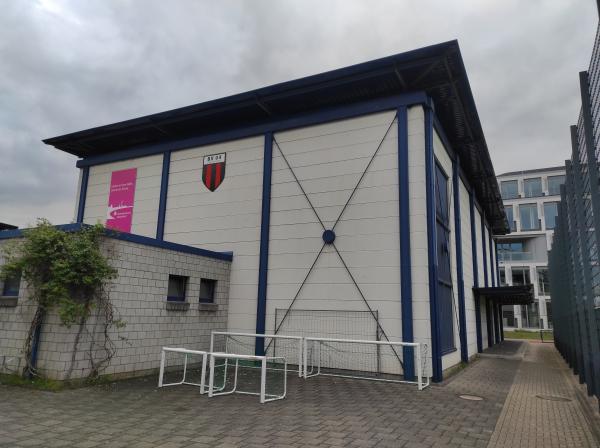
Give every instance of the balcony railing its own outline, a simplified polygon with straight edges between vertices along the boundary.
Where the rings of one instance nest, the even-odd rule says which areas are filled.
[[[533,261],[533,256],[532,252],[516,251],[499,251],[498,254],[499,261],[503,262],[522,261]]]

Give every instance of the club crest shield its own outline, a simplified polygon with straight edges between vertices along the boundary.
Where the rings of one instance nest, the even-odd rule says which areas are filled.
[[[205,186],[213,193],[221,184],[225,176],[226,160],[226,153],[222,153],[220,154],[210,155],[203,157],[203,164],[202,179]]]

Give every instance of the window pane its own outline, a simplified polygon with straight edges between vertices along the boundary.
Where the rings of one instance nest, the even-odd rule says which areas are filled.
[[[542,185],[541,178],[534,178],[530,179],[524,179],[524,191],[525,197],[537,197],[542,196]]]
[[[518,198],[518,181],[514,180],[515,181],[501,181],[501,194],[503,199],[507,199]]]
[[[539,290],[539,295],[550,296],[550,288],[548,276],[548,271],[546,267],[537,267],[538,286]]]
[[[201,279],[200,290],[200,294],[199,301],[202,303],[214,303],[215,292],[216,288],[216,280],[208,279]]]
[[[2,296],[9,297],[16,297],[19,295],[20,281],[21,280],[20,275],[9,277],[3,281]]]
[[[169,276],[168,291],[168,295],[167,300],[172,301],[185,301],[186,289],[187,277],[171,275]]]
[[[558,176],[549,176],[548,179],[548,185],[549,195],[560,195],[560,185],[564,184],[565,182],[565,177],[564,175],[560,175]]]
[[[531,284],[530,277],[529,267],[519,267],[515,266],[511,268],[512,276],[512,286]]]
[[[513,206],[507,206],[506,205],[505,210],[509,224],[510,230],[512,231],[516,231],[516,224],[514,220],[513,210]]]
[[[500,268],[499,273],[500,271],[500,286],[506,286],[506,277],[505,268]]]
[[[556,202],[552,202],[550,203],[544,203],[544,207],[545,223],[547,229],[554,229],[556,221],[558,211]]]
[[[536,204],[523,204],[519,206],[521,225],[521,230],[539,230],[540,228]]]

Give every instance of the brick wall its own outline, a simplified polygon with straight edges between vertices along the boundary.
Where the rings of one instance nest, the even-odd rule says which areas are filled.
[[[127,324],[122,328],[111,328],[109,335],[115,346],[115,354],[111,362],[102,373],[117,376],[129,376],[149,373],[159,365],[161,346],[175,346],[196,349],[208,349],[211,330],[226,330],[228,306],[230,262],[176,251],[108,238],[103,239],[102,248],[118,272],[118,277],[110,284],[109,293],[117,316]],[[9,372],[23,365],[23,348],[26,335],[35,309],[27,298],[28,293],[23,282],[16,306],[10,307],[0,306],[0,371]],[[56,379],[64,379],[71,362],[75,338],[79,328],[75,325],[69,328],[60,325],[58,316],[52,313],[45,320],[41,336],[38,359],[38,367],[45,376]],[[102,359],[102,322],[96,310],[81,333],[71,378],[85,377],[90,371],[90,356]],[[188,277],[185,310],[170,310],[171,304],[166,302],[169,274]],[[199,304],[200,278],[217,279],[215,304]],[[10,244],[10,240],[2,240],[0,246]]]

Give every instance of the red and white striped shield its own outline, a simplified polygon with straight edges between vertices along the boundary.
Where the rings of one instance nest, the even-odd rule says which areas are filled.
[[[204,157],[203,162],[202,180],[205,186],[211,191],[215,191],[221,184],[225,176],[226,157],[226,153],[220,153],[222,154],[209,155]]]

